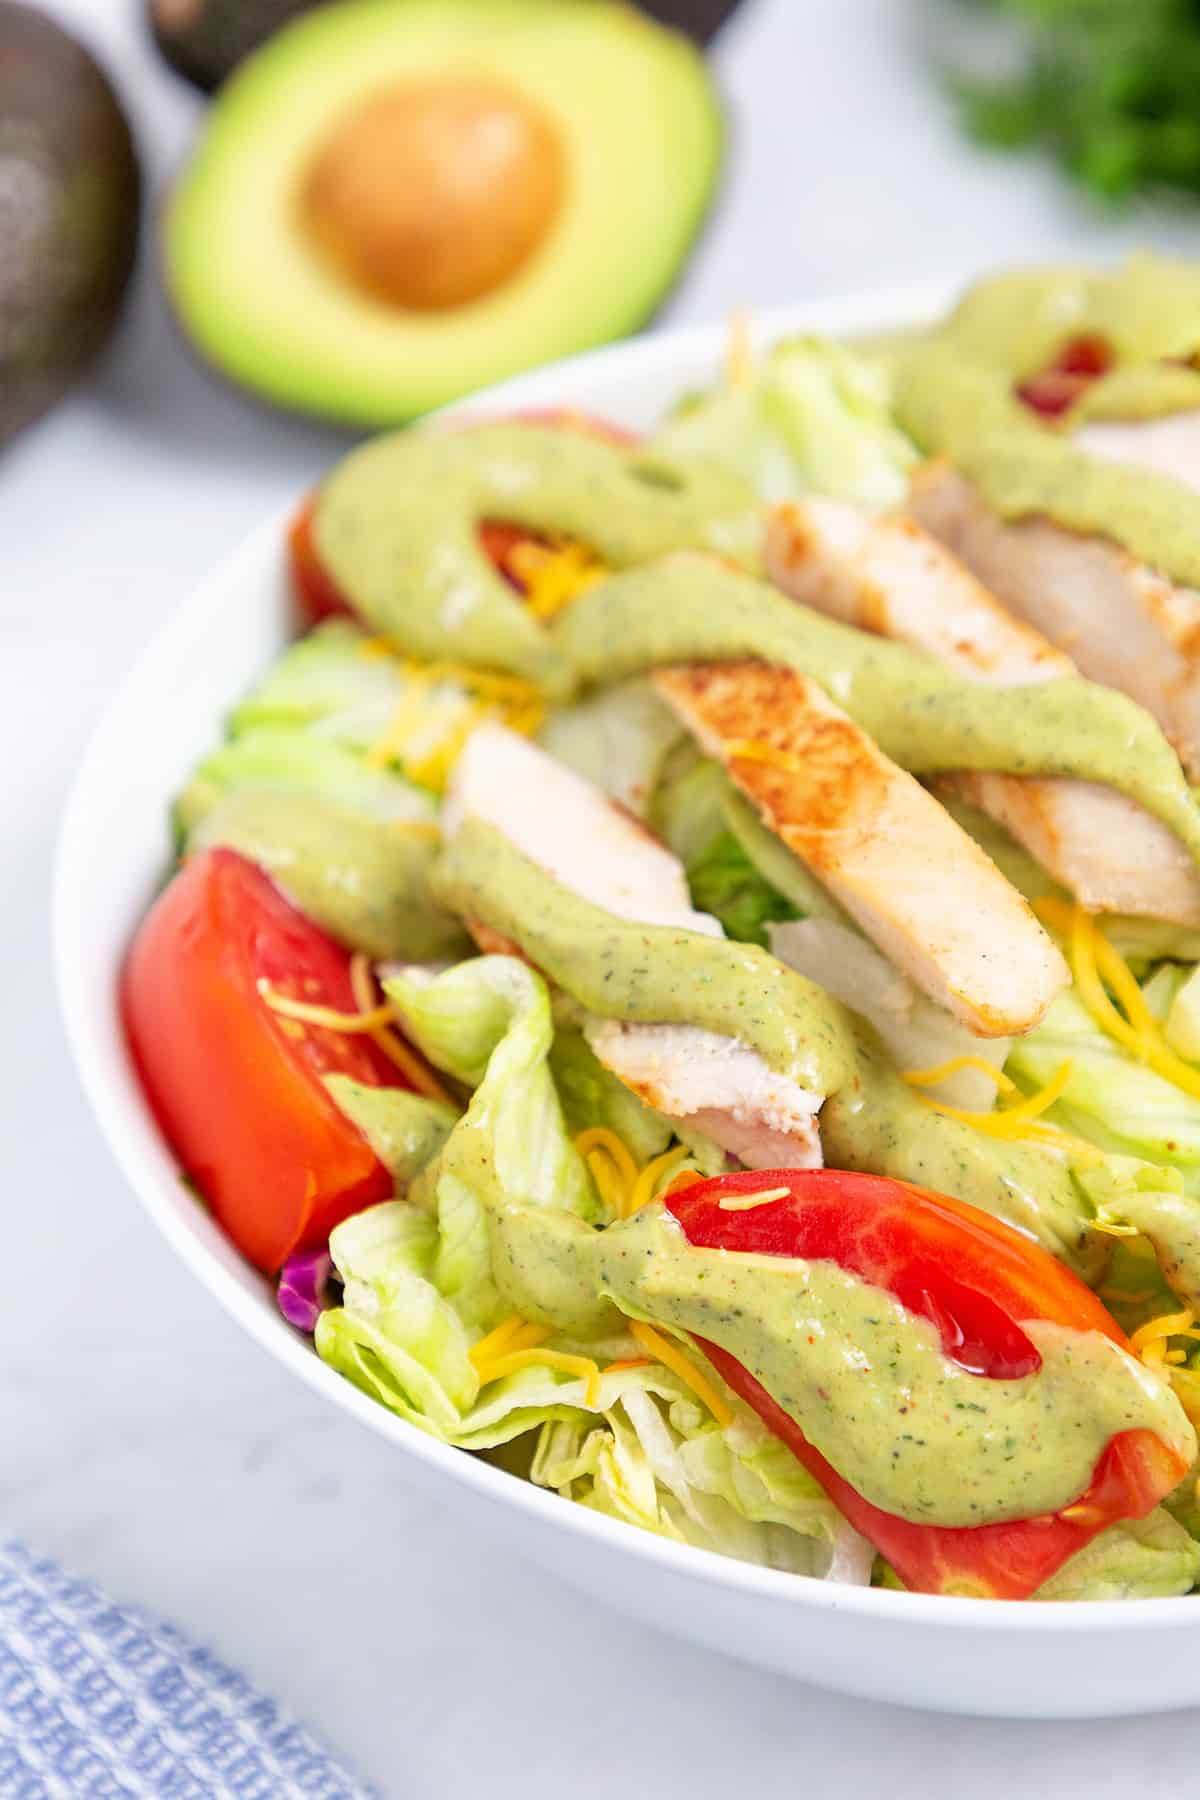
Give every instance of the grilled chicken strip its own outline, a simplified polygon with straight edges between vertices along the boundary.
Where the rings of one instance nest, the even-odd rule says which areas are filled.
[[[1072,440],[1076,446],[1107,461],[1173,477],[1200,492],[1200,412],[1189,411],[1136,421],[1094,421],[1086,423],[1075,432]]]
[[[1041,517],[1007,523],[990,508],[973,485],[941,457],[917,469],[910,487],[909,510],[917,521],[952,550],[1004,604],[1071,656],[1084,676],[1126,692],[1153,714],[1178,752],[1191,781],[1200,780],[1200,592],[1175,585],[1109,540],[1075,534]]]
[[[1068,980],[1065,963],[1023,899],[978,846],[911,775],[897,766],[810,679],[795,671],[755,663],[694,664],[659,672],[656,686],[709,754],[719,758],[774,832],[807,863],[861,927],[922,990],[980,1037],[1023,1033],[1033,1027]]]
[[[449,837],[472,816],[488,823],[559,883],[593,904],[623,919],[722,937],[720,922],[691,908],[684,870],[678,859],[633,818],[577,774],[507,728],[489,723],[473,732],[456,766],[443,812],[443,829]],[[621,1081],[659,1111],[695,1126],[752,1169],[779,1166],[820,1167],[822,1158],[817,1115],[825,1097],[772,1070],[757,1052],[737,1040],[699,1027],[589,1019],[584,1027],[597,1056]],[[471,929],[484,949],[509,948],[485,927]]]
[[[794,598],[842,621],[928,651],[969,679],[993,685],[1022,685],[1077,672],[1072,660],[1024,622],[1012,617],[948,549],[910,518],[871,515],[837,501],[813,499],[776,508],[767,527],[766,566],[772,582]],[[1074,780],[966,772],[939,782],[993,817],[1090,910],[1139,914],[1189,925],[1200,925],[1200,872],[1175,834],[1132,800],[1108,787]]]

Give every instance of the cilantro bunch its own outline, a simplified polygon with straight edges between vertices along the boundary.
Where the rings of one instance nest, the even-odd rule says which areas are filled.
[[[1040,146],[1051,149],[1080,182],[1106,200],[1118,200],[1144,189],[1169,188],[1200,194],[1200,0],[973,0],[973,4],[1020,20],[1022,46],[1016,74],[1001,80],[957,79],[954,84],[969,129],[980,141],[1003,148]]]

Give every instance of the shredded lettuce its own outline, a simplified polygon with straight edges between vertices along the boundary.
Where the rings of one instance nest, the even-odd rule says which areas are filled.
[[[1015,1040],[1005,1068],[1024,1086],[1032,1090],[1044,1086],[1068,1058],[1072,1069],[1061,1100],[1050,1116],[1114,1153],[1139,1157],[1168,1167],[1200,1172],[1200,1102],[1140,1062],[1097,1025],[1072,989],[1058,995],[1036,1029]]]
[[[1189,1060],[1200,1062],[1200,966],[1189,970],[1173,969],[1176,980],[1175,990],[1168,998],[1165,1012],[1156,1013],[1156,1017],[1165,1018],[1165,1034],[1168,1043],[1177,1054]],[[1151,1004],[1150,987],[1148,983],[1146,991],[1147,1001]]]
[[[332,802],[373,823],[434,821],[437,811],[431,796],[399,775],[372,766],[344,746],[296,729],[265,727],[246,734],[218,748],[202,760],[174,804],[174,823],[184,841],[228,794],[248,788],[301,793]]]
[[[542,747],[638,817],[645,817],[668,756],[685,735],[677,719],[647,678],[639,678],[611,686],[576,704],[552,711],[538,736]]]
[[[767,947],[769,923],[797,918],[797,909],[759,874],[732,833],[724,830],[685,870],[694,907],[719,919],[729,937]]]
[[[675,768],[665,775],[654,797],[650,822],[685,866],[695,906],[720,918],[728,935],[743,941],[766,943],[765,928],[770,921],[817,915],[844,920],[847,916],[803,863],[764,825],[752,805],[738,792],[717,762],[693,756],[677,759]]]
[[[627,1144],[636,1162],[644,1163],[666,1150],[677,1125],[647,1105],[598,1060],[579,1028],[559,1027],[550,1051],[549,1064],[569,1130],[573,1135],[590,1128],[608,1128]]]
[[[717,763],[700,756],[690,744],[670,759],[652,801],[649,819],[651,826],[686,867],[703,857],[727,828],[724,810],[725,777]]]
[[[739,1559],[794,1572],[861,1584],[868,1582],[874,1552],[850,1527],[805,1468],[738,1402],[732,1425],[720,1428],[673,1373],[656,1364],[621,1375],[617,1398],[600,1419],[585,1414],[544,1426],[531,1468],[532,1479],[581,1504],[669,1538],[716,1550]]]
[[[1075,1554],[1038,1590],[1035,1598],[1044,1601],[1095,1601],[1177,1596],[1189,1593],[1200,1578],[1200,1546],[1174,1517],[1159,1507],[1142,1520],[1126,1520],[1103,1531]]]
[[[749,481],[767,501],[776,501],[813,491],[878,508],[899,504],[905,495],[907,471],[917,459],[916,449],[892,421],[889,377],[884,365],[831,341],[809,336],[783,340],[767,353],[746,381],[726,378],[707,391],[687,397],[656,436],[655,445],[671,453],[702,457]]]
[[[288,649],[232,713],[228,725],[233,736],[264,727],[306,727],[335,715],[366,709],[384,725],[404,693],[404,676],[395,658],[365,653],[366,635],[349,621],[331,620],[321,624]]]

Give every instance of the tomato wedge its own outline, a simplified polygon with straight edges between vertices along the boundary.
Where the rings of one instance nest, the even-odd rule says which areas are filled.
[[[287,543],[292,585],[301,626],[306,630],[330,617],[354,617],[354,609],[320,561],[315,542],[314,521],[317,499],[315,492],[304,500],[289,526]],[[520,413],[507,422],[554,426],[578,431],[616,445],[633,445],[638,436],[607,420],[570,409],[544,409]],[[545,538],[503,521],[484,521],[478,534],[485,553],[513,587],[522,592],[522,584],[513,567],[512,550],[523,542],[545,543]]]
[[[1112,345],[1100,334],[1082,334],[1068,341],[1050,363],[1016,386],[1017,397],[1032,410],[1047,418],[1059,418],[1070,409],[1091,384],[1112,369],[1115,358]]]
[[[946,1357],[985,1377],[1015,1379],[1040,1367],[1040,1358],[1021,1322],[1041,1318],[1082,1331],[1099,1331],[1127,1349],[1126,1337],[1095,1295],[1048,1254],[1006,1225],[957,1200],[888,1178],[840,1171],[798,1171],[784,1169],[722,1176],[675,1191],[664,1201],[693,1246],[834,1262],[895,1296],[908,1309],[936,1325]],[[1178,1449],[1145,1428],[1118,1433],[1104,1447],[1087,1490],[1057,1514],[971,1527],[926,1527],[887,1513],[862,1497],[834,1469],[749,1370],[720,1346],[696,1339],[720,1374],[815,1476],[851,1523],[888,1559],[909,1589],[926,1592],[1025,1599],[1103,1528],[1121,1519],[1143,1517],[1184,1477],[1188,1464]],[[748,1210],[724,1210],[721,1200],[786,1187],[788,1196]]]
[[[337,1071],[371,1086],[406,1086],[398,1069],[370,1039],[286,1020],[268,1005],[259,984],[286,996],[348,1012],[356,1012],[346,952],[292,907],[264,872],[234,851],[219,848],[192,855],[159,896],[138,930],[122,971],[120,997],[125,1030],[145,1092],[169,1142],[235,1245],[259,1268],[273,1273],[294,1250],[319,1247],[341,1219],[393,1194],[392,1178],[357,1129],[334,1104],[320,1077]]]
[[[329,618],[355,616],[353,608],[322,564],[316,549],[314,528],[317,497],[315,491],[303,501],[288,529],[287,546],[293,592],[301,627],[306,630]]]

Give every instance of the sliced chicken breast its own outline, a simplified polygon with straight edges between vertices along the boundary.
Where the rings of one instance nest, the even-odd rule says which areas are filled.
[[[850,624],[931,652],[966,678],[993,685],[1020,685],[1077,673],[1074,662],[1029,625],[1011,615],[945,545],[910,518],[870,515],[838,501],[815,499],[776,508],[767,527],[766,566],[772,582],[797,600]],[[997,820],[1090,910],[1134,913],[1189,925],[1200,924],[1200,872],[1173,832],[1129,798],[1105,786],[1064,779],[1017,777],[991,773],[962,773],[937,783],[940,790],[957,792]]]
[[[724,935],[717,919],[694,911],[681,862],[631,814],[609,800],[598,788],[519,734],[490,722],[472,733],[457,764],[442,812],[442,829],[450,837],[465,817],[476,816],[497,827],[515,847],[579,896],[623,918],[654,925],[677,926],[716,936]]]
[[[753,663],[721,663],[663,670],[656,685],[708,753],[720,759],[774,832],[807,863],[861,927],[919,988],[981,1037],[1015,1034],[1032,1029],[1069,978],[1063,959],[1022,898],[979,847],[912,776],[891,762],[812,680],[795,671]]]
[[[975,487],[943,458],[917,470],[910,487],[909,510],[916,520],[960,557],[999,600],[1073,658],[1080,672],[1092,679],[1124,691],[1152,712],[1175,747],[1191,780],[1200,780],[1200,592],[1173,584],[1109,540],[1078,535],[1041,518],[1006,523],[989,507]]]
[[[591,784],[518,735],[499,725],[483,725],[472,734],[454,771],[443,813],[443,831],[451,837],[468,817],[484,820],[561,884],[598,907],[627,920],[723,937],[719,921],[692,909],[682,863],[646,829]],[[585,1027],[596,1055],[622,1082],[668,1116],[689,1122],[750,1168],[822,1165],[817,1115],[825,1097],[772,1070],[758,1052],[737,1040],[699,1027],[594,1019]],[[521,951],[484,924],[470,925],[478,943],[486,951]]]
[[[817,1117],[820,1098],[769,1069],[756,1052],[734,1040],[697,1027],[631,1024],[609,1020],[591,1020],[584,1033],[598,1059],[649,1105],[706,1133],[750,1168],[822,1166]]]
[[[913,520],[899,515],[873,515],[844,502],[816,497],[779,506],[770,514],[764,555],[768,579],[791,597],[846,623],[930,652],[968,678],[999,686],[1018,685],[1076,673],[1072,661],[1042,636],[1013,617],[945,546]]]
[[[1200,412],[1189,411],[1138,421],[1095,421],[1084,424],[1074,433],[1073,442],[1080,448],[1107,461],[1172,477],[1200,491]]]

